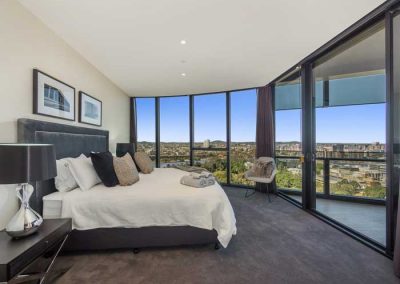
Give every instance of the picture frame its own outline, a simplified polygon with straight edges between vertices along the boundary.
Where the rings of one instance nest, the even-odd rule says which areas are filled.
[[[79,122],[81,123],[98,126],[102,126],[102,101],[82,91],[79,91]]]
[[[47,74],[37,69],[33,69],[33,114],[35,114],[67,120],[71,121],[75,121],[75,88],[58,79]]]

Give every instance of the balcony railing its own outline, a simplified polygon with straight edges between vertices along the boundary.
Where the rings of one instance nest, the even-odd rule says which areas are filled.
[[[317,152],[316,165],[315,185],[317,197],[329,199],[377,204],[385,204],[386,194],[386,171],[385,154],[382,152]],[[276,151],[276,157],[278,168],[277,180],[279,185],[279,181],[284,184],[295,185],[287,188],[287,186],[279,188],[284,192],[294,194],[300,194],[302,181],[302,165],[300,161],[300,151]],[[288,175],[288,177],[279,177],[280,173]],[[284,155],[278,152],[284,152]]]

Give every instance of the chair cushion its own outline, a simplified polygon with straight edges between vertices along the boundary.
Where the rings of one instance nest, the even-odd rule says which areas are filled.
[[[255,177],[269,178],[271,177],[274,170],[274,165],[273,161],[266,161],[258,160],[254,163],[252,171]]]

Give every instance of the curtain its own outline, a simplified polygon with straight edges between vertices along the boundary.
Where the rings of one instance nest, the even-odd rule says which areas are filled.
[[[261,87],[257,89],[257,111],[256,134],[256,158],[265,156],[266,157],[274,157],[274,152],[275,134],[274,127],[273,100],[272,86],[268,85],[267,86]],[[256,185],[256,190],[263,192],[269,191],[270,192],[275,192],[276,188],[275,181],[269,185],[258,183]]]
[[[136,148],[137,146],[137,124],[136,105],[136,99],[131,97],[130,100],[130,143],[134,143],[135,145],[135,149],[138,149]]]

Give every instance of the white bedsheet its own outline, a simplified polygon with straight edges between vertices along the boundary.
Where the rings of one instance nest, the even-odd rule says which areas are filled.
[[[99,228],[122,227],[171,226],[191,226],[210,230],[215,229],[218,234],[218,241],[226,248],[232,236],[236,234],[236,222],[233,210],[228,198],[219,184],[203,188],[193,188],[179,184],[180,178],[187,173],[180,170],[170,168],[156,169],[150,174],[140,174],[140,181],[131,186],[108,188],[101,184],[87,191],[75,190],[63,195],[62,218],[73,218],[73,229],[84,230]]]

